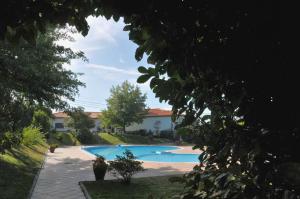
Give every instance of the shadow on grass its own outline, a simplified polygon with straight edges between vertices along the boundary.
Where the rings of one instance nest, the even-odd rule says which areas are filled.
[[[184,185],[179,183],[171,183],[169,180],[170,177],[179,177],[182,175],[174,175],[170,176],[162,176],[139,178],[133,178],[131,184],[124,184],[119,181],[115,180],[96,181],[92,182],[91,181],[87,182],[83,182],[83,183],[88,191],[90,196],[94,199],[103,199],[105,198],[116,199],[120,198],[125,199],[139,198],[143,199],[154,198],[166,199],[173,198],[180,198],[178,195],[182,193],[184,189]],[[177,195],[178,197],[173,197]]]
[[[32,185],[33,180],[43,160],[44,154],[46,150],[46,145],[38,145],[29,147],[25,146],[20,146],[17,148],[10,150],[4,155],[0,155],[0,194],[1,192],[0,198],[7,199],[14,199],[18,198],[19,199],[26,198]]]

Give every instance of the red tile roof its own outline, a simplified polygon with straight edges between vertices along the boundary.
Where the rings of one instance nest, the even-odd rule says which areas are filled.
[[[161,116],[170,116],[172,115],[172,111],[168,110],[158,109],[160,108],[155,108],[153,109],[149,109],[148,114],[146,116],[150,117]]]
[[[172,115],[172,111],[168,110],[158,109],[160,108],[156,108],[152,109],[149,109],[148,114],[146,114],[146,117],[161,117],[170,116]],[[97,119],[101,113],[102,112],[85,112],[89,117],[93,119]],[[66,118],[68,117],[67,113],[61,112],[57,112],[53,114],[55,118]]]
[[[56,118],[65,118],[69,116],[65,113],[63,112],[55,112],[57,113],[53,113],[53,116]]]
[[[65,118],[70,117],[66,114],[68,113],[62,112],[56,112],[58,113],[53,113],[54,117],[57,118]],[[97,119],[101,113],[99,112],[85,112],[89,117],[93,119]]]
[[[99,118],[99,117],[101,114],[101,112],[85,112],[89,117],[95,119]]]

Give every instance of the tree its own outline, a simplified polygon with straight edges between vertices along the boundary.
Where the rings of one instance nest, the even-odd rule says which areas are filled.
[[[133,6],[129,8],[121,4],[117,6],[112,3],[107,2],[102,5],[104,15],[118,16],[123,15],[126,25],[124,29],[129,31],[129,38],[138,45],[135,56],[137,60],[141,60],[145,52],[148,56],[148,62],[155,67],[140,67],[139,70],[142,74],[137,81],[143,83],[149,80],[153,92],[163,101],[167,101],[173,108],[176,117],[185,111],[185,124],[191,124],[199,119],[199,125],[193,131],[198,137],[196,147],[204,151],[201,160],[205,162],[204,167],[197,166],[194,172],[187,176],[187,191],[182,197],[187,198],[295,198],[300,195],[299,190],[300,185],[299,174],[300,159],[298,154],[300,137],[300,119],[298,115],[300,108],[298,91],[300,83],[295,65],[289,63],[290,55],[286,45],[287,36],[281,29],[281,18],[279,6],[269,1],[260,2],[259,6],[253,1],[242,2],[236,1],[227,2],[201,1],[172,1],[172,6],[167,2],[152,2],[140,1]],[[210,109],[211,115],[202,116],[204,109]]]
[[[49,133],[51,128],[51,118],[49,114],[45,111],[41,109],[37,109],[39,110],[35,110],[33,114],[32,123],[33,126],[40,129],[41,132],[45,134]]]
[[[78,74],[72,72],[64,68],[62,64],[68,64],[71,59],[84,58],[82,52],[74,52],[70,49],[55,44],[56,40],[65,38],[64,34],[56,32],[52,27],[46,34],[37,36],[36,44],[31,44],[23,40],[16,44],[12,44],[5,41],[0,41],[0,88],[1,92],[0,101],[0,151],[4,153],[5,146],[12,146],[12,144],[8,144],[8,140],[5,135],[9,132],[16,136],[14,140],[19,140],[20,134],[23,128],[29,125],[31,122],[34,110],[37,106],[55,109],[64,109],[69,106],[64,99],[74,100],[74,96],[78,91],[78,87],[85,85],[77,79]]]
[[[91,137],[90,129],[95,127],[95,124],[93,120],[85,113],[83,108],[81,107],[77,107],[79,108],[74,108],[70,111],[68,111],[68,114],[70,117],[67,122],[67,126],[72,128],[75,129],[75,132],[78,139],[83,143],[87,143],[90,141]]]
[[[93,1],[62,1],[58,0],[52,1],[41,1],[23,0],[20,4],[20,1],[16,0],[2,2],[0,9],[0,18],[2,19],[0,23],[0,39],[4,40],[5,39],[10,41],[15,42],[23,38],[29,41],[34,43],[36,38],[40,32],[45,33],[47,28],[49,24],[65,24],[67,23],[75,27],[85,35],[87,34],[88,30],[88,25],[86,21],[86,17],[93,13],[95,14],[98,12],[95,6],[101,2],[99,0]]]
[[[126,127],[135,122],[137,123],[141,123],[146,112],[146,106],[145,102],[146,98],[146,95],[141,93],[140,88],[131,84],[127,81],[124,81],[121,86],[112,87],[111,92],[111,96],[107,100],[107,109],[102,112],[101,118],[106,126],[110,125],[120,127],[122,127],[124,133]]]

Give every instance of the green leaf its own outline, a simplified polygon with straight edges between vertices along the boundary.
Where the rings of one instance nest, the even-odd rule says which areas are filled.
[[[150,80],[150,88],[153,89],[154,87],[159,85],[159,79],[155,78],[152,78],[151,82]]]
[[[119,21],[120,17],[119,15],[114,14],[113,17],[114,21],[117,22]]]
[[[123,31],[129,31],[131,29],[131,25],[126,25],[123,29]]]
[[[138,62],[139,61],[143,58],[144,50],[142,45],[140,48],[139,46],[136,50],[135,54],[135,58]]]
[[[148,71],[144,66],[140,66],[139,68],[138,66],[138,71],[141,73],[148,73]]]
[[[144,83],[150,79],[152,77],[149,75],[141,75],[137,80],[138,83]]]

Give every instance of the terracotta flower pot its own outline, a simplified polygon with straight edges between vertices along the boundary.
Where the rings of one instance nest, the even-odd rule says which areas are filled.
[[[50,146],[49,150],[51,153],[55,153],[54,152],[56,148],[57,147]]]
[[[93,160],[93,169],[95,176],[95,177],[97,181],[100,180],[104,180],[105,175],[108,167],[107,163],[105,161],[104,157],[100,156],[95,159],[97,160]]]

